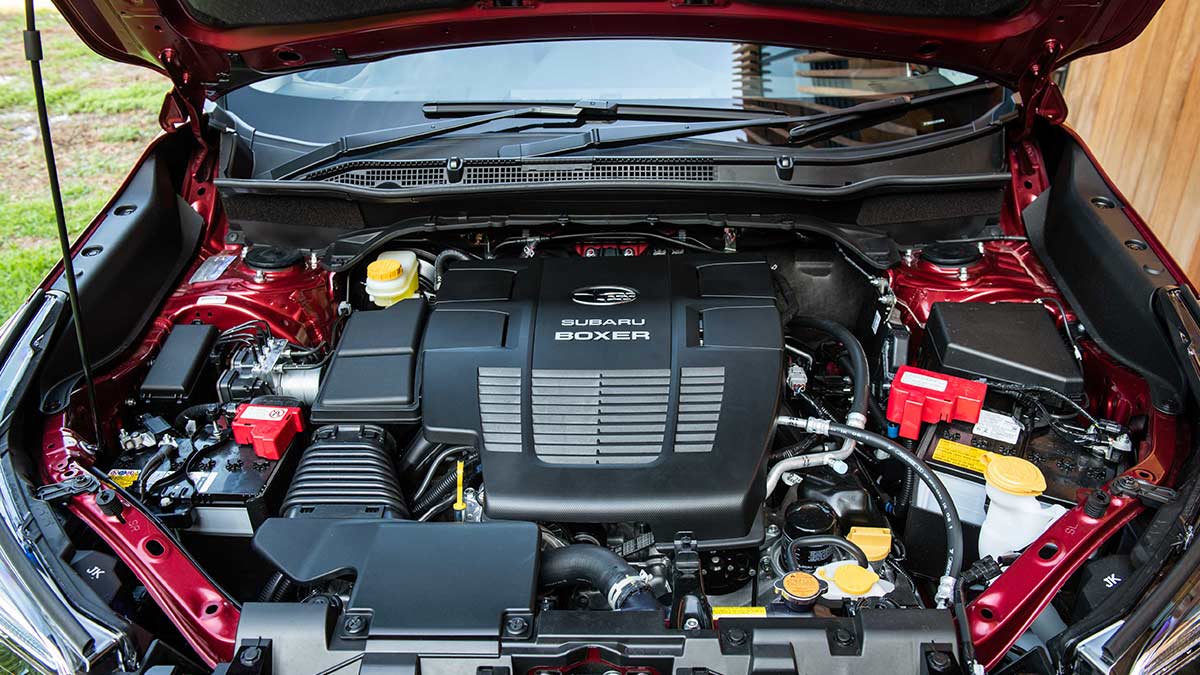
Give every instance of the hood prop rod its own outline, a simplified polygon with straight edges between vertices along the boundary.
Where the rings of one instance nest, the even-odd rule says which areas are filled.
[[[26,29],[23,34],[25,55],[30,64],[38,116],[40,135],[42,141],[61,250],[63,271],[66,281],[69,301],[87,394],[91,419],[97,447],[103,446],[93,371],[88,356],[68,229],[66,222],[60,183],[57,171],[40,62],[43,56],[40,34],[36,27],[34,7],[34,0],[25,0]]]

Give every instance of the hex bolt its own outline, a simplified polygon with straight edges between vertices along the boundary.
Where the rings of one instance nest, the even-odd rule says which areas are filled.
[[[698,619],[693,617],[691,618],[687,618],[683,623],[683,630],[696,630],[700,628],[700,623]]]
[[[847,646],[854,643],[854,635],[848,630],[844,628],[837,628],[834,632],[833,638],[838,645]]]
[[[366,629],[367,625],[365,617],[358,615],[350,615],[345,619],[344,626],[346,633],[353,635],[360,634]]]
[[[256,646],[252,646],[243,650],[239,658],[241,664],[248,667],[253,667],[262,658],[262,650]]]
[[[518,616],[508,618],[505,624],[505,628],[506,632],[512,635],[522,635],[528,628],[528,622],[525,618]]]
[[[780,529],[778,525],[774,524],[769,524],[766,529],[766,536],[769,538],[773,538],[778,537],[780,533]]]
[[[940,651],[929,651],[926,656],[926,660],[931,672],[937,673],[948,672],[952,666],[953,662],[950,656],[944,652]]]
[[[744,645],[747,639],[747,634],[743,629],[737,628],[733,628],[725,634],[730,645],[739,646]]]

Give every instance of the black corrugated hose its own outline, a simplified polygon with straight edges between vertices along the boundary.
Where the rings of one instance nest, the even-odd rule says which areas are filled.
[[[642,580],[630,564],[609,549],[591,544],[575,544],[561,548],[542,551],[539,578],[541,588],[553,588],[564,585],[586,583],[605,595],[613,610],[651,610],[661,608],[648,583]]]

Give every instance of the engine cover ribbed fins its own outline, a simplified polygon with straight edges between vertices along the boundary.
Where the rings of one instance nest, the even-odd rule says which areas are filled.
[[[304,451],[281,510],[286,517],[384,517],[405,518],[409,517],[392,458],[395,454],[394,440],[379,426],[346,424],[322,427],[315,432],[313,444]]]

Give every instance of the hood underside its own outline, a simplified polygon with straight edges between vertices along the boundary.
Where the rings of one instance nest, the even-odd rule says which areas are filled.
[[[1119,47],[1140,34],[1161,4],[1161,0],[1099,0],[1083,3],[1072,0],[898,0],[597,0],[372,0],[349,4],[304,0],[54,0],[73,27],[94,50],[114,60],[150,66],[171,76],[176,84],[211,97],[259,79],[291,71],[437,48],[528,40],[622,37],[657,37],[755,42],[800,46],[848,55],[927,63],[983,76],[1016,89],[1023,78],[1040,77],[1073,58]]]

